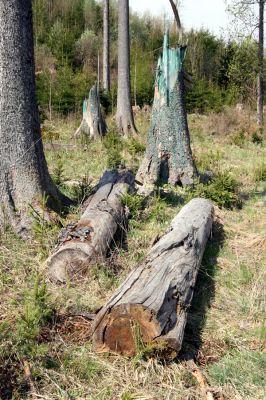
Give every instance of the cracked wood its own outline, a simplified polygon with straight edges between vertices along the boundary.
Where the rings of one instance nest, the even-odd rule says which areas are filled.
[[[48,274],[51,279],[58,282],[64,282],[78,278],[87,271],[88,267],[100,257],[105,256],[117,231],[120,226],[125,226],[126,220],[126,215],[121,197],[128,192],[132,192],[134,187],[134,177],[131,172],[106,171],[94,191],[94,192],[86,201],[84,207],[86,208],[78,223],[70,224],[61,231],[57,247],[54,252],[47,261],[48,269]]]
[[[198,198],[190,201],[179,213],[172,222],[169,229],[151,249],[143,262],[135,268],[109,301],[98,314],[95,320],[93,337],[96,350],[100,352],[113,352],[131,356],[137,352],[139,339],[144,344],[153,344],[172,349],[177,352],[181,349],[187,318],[187,312],[192,300],[195,283],[207,240],[210,234],[213,220],[213,205],[207,200]]]

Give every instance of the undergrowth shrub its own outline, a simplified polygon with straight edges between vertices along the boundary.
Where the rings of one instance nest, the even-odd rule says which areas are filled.
[[[61,186],[64,182],[65,179],[64,174],[64,163],[61,157],[59,156],[56,161],[56,165],[53,171],[52,178],[54,182],[57,186]]]
[[[265,183],[266,179],[266,163],[262,163],[260,166],[255,169],[254,174],[254,180],[257,182],[264,181]]]
[[[103,140],[103,146],[105,147],[107,154],[107,167],[113,169],[118,167],[122,162],[122,155],[121,153],[123,149],[123,144],[121,136],[113,129],[115,128],[111,128],[106,135]]]
[[[16,322],[16,339],[19,351],[23,355],[34,356],[34,349],[42,327],[50,321],[53,314],[53,310],[50,303],[46,285],[44,281],[37,275],[33,289],[27,291],[24,296],[23,309]]]
[[[261,145],[263,143],[263,139],[262,135],[258,132],[254,132],[252,135],[252,143],[259,145]]]
[[[134,138],[130,138],[130,140],[128,140],[126,146],[127,144],[127,149],[130,154],[130,155],[135,156],[139,154],[144,153],[145,149],[146,149],[145,145]]]
[[[240,147],[244,145],[246,139],[245,132],[242,128],[239,132],[235,133],[232,137],[232,143],[235,144],[235,145]]]
[[[123,205],[126,207],[126,210],[130,219],[134,220],[138,220],[140,218],[141,212],[143,208],[143,197],[140,196],[135,194],[130,194],[126,193],[128,194],[123,195],[122,200]]]
[[[198,183],[194,188],[190,190],[188,200],[194,197],[201,197],[209,199],[216,203],[219,207],[223,207],[231,209],[234,207],[240,206],[240,202],[238,194],[238,184],[234,177],[230,173],[226,172],[219,172],[211,181],[206,184]]]

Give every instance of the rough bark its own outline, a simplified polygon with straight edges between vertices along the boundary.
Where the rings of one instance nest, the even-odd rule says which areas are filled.
[[[137,132],[134,121],[132,109],[131,98],[130,71],[130,49],[129,26],[129,0],[119,0],[118,3],[118,82],[117,105],[116,121],[118,128],[123,135],[127,136],[131,133],[136,134]]]
[[[258,54],[258,73],[257,82],[258,90],[257,88],[258,94],[257,104],[258,122],[259,126],[262,131],[264,122],[263,108],[264,86],[264,76],[263,78],[264,72],[264,8],[265,0],[259,0],[259,31]]]
[[[144,159],[137,174],[136,180],[141,183],[144,187],[151,186],[158,182],[167,183],[174,185],[178,184],[187,185],[192,184],[197,176],[197,171],[193,159],[190,144],[190,140],[184,96],[184,78],[183,63],[186,51],[186,47],[179,47],[175,49],[169,49],[169,34],[167,33],[164,38],[163,55],[159,58],[157,70],[153,108],[146,152]]]
[[[105,134],[107,130],[106,124],[104,119],[102,115],[100,102],[98,90],[96,83],[91,89],[89,94],[89,98],[83,102],[83,118],[80,126],[77,130],[74,136],[77,137],[82,133],[88,136],[93,140],[98,140],[102,138]]]
[[[134,187],[134,177],[131,172],[127,172],[107,171],[101,179],[94,192],[88,199],[85,204],[85,210],[78,223],[69,225],[61,232],[58,245],[55,251],[47,261],[48,269],[48,274],[51,279],[58,282],[65,282],[69,280],[77,279],[88,270],[89,265],[96,262],[101,257],[105,256],[116,233],[119,227],[124,226],[126,222],[126,215],[122,200],[122,196],[128,192],[132,192]]]
[[[110,76],[110,9],[109,0],[104,0],[104,4],[103,25],[103,86],[104,90],[108,93],[110,92],[111,83]]]
[[[113,352],[131,356],[135,354],[138,349],[137,343],[158,345],[168,350],[173,349],[175,353],[181,349],[187,318],[187,314],[192,298],[197,275],[208,238],[211,230],[213,219],[213,205],[207,200],[197,198],[188,203],[172,221],[170,228],[152,248],[142,263],[132,272],[106,305],[102,309],[98,314],[95,320],[93,337],[96,350],[100,352]]]
[[[0,0],[0,128],[0,195],[1,199],[0,218],[0,226],[11,224],[18,230],[28,229],[30,224],[28,212],[28,204],[37,208],[43,195],[49,196],[49,205],[59,207],[59,202],[66,199],[61,196],[49,175],[45,159],[41,137],[38,111],[35,94],[35,76],[32,23],[32,9],[31,0],[12,0],[6,1]]]

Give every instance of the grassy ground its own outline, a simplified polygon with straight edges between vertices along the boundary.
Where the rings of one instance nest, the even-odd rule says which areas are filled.
[[[207,398],[202,393],[197,381],[181,358],[167,364],[155,357],[146,359],[144,350],[132,359],[109,355],[95,355],[90,341],[91,323],[72,314],[81,311],[95,311],[105,302],[128,273],[144,256],[154,237],[164,230],[185,201],[197,193],[214,197],[213,191],[199,185],[192,194],[180,188],[169,191],[169,195],[162,200],[157,194],[143,210],[137,198],[129,199],[132,217],[127,239],[128,251],[116,243],[111,258],[92,267],[82,282],[58,287],[45,280],[44,262],[55,241],[61,225],[79,217],[80,208],[73,208],[67,220],[62,218],[49,225],[40,217],[35,219],[33,237],[26,240],[18,239],[8,228],[1,238],[0,247],[1,278],[0,290],[0,399],[97,399],[146,400],[151,399],[190,400]],[[190,115],[190,123],[193,151],[200,170],[231,177],[239,183],[238,207],[230,209],[216,207],[215,225],[204,256],[189,317],[182,354],[193,353],[197,364],[206,375],[217,399],[265,399],[266,393],[265,309],[266,253],[265,147],[257,141],[252,117],[237,116],[227,110],[224,114],[205,116]],[[76,149],[48,149],[46,153],[51,172],[63,191],[73,196],[84,197],[109,164],[120,157],[127,166],[136,170],[142,155],[143,145],[130,141],[118,145],[121,151],[110,158],[110,148],[101,144],[87,143],[79,138]],[[45,143],[75,143],[71,136],[79,123],[73,119],[55,122],[44,129]],[[148,114],[138,114],[138,123],[144,133],[148,129]],[[215,198],[223,196],[216,187]],[[139,142],[145,143],[144,135]]]

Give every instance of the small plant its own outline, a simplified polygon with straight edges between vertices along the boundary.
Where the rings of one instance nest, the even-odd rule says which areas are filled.
[[[54,168],[52,177],[55,184],[58,186],[62,185],[65,179],[64,176],[64,164],[62,159],[60,158],[62,157],[58,157],[57,160],[55,168]]]
[[[254,174],[254,180],[257,182],[264,181],[265,183],[266,179],[266,163],[262,163],[260,166],[255,169]]]
[[[263,142],[263,138],[261,134],[262,133],[256,132],[255,131],[252,135],[252,143],[259,145],[261,145]]]
[[[127,149],[129,153],[133,156],[135,156],[138,154],[144,153],[146,146],[134,138],[129,138],[131,139],[127,141]]]
[[[17,340],[19,351],[23,353],[23,355],[31,355],[39,335],[41,329],[51,318],[53,314],[53,310],[49,302],[49,297],[45,282],[37,275],[33,289],[25,293],[23,310],[16,322],[17,334]]]
[[[246,138],[245,137],[245,131],[243,130],[241,130],[235,134],[232,138],[233,145],[234,143],[235,145],[240,147],[243,146],[244,143]]]
[[[111,129],[104,138],[103,140],[103,144],[107,152],[107,167],[113,169],[118,167],[122,162],[122,157],[121,153],[123,149],[123,145],[121,137],[114,129]]]
[[[189,199],[193,197],[202,197],[210,199],[220,207],[228,208],[230,209],[240,205],[240,202],[238,194],[238,184],[234,177],[230,173],[226,172],[220,172],[207,184],[199,183],[190,193]]]
[[[89,178],[86,174],[82,179],[80,183],[72,188],[72,192],[73,198],[79,203],[77,204],[83,203],[84,200],[88,197],[92,190],[92,189]]]
[[[129,218],[134,220],[138,220],[140,216],[142,208],[143,208],[143,199],[141,196],[137,195],[125,194],[122,198],[123,205],[126,207],[126,211],[128,212],[129,216]]]

